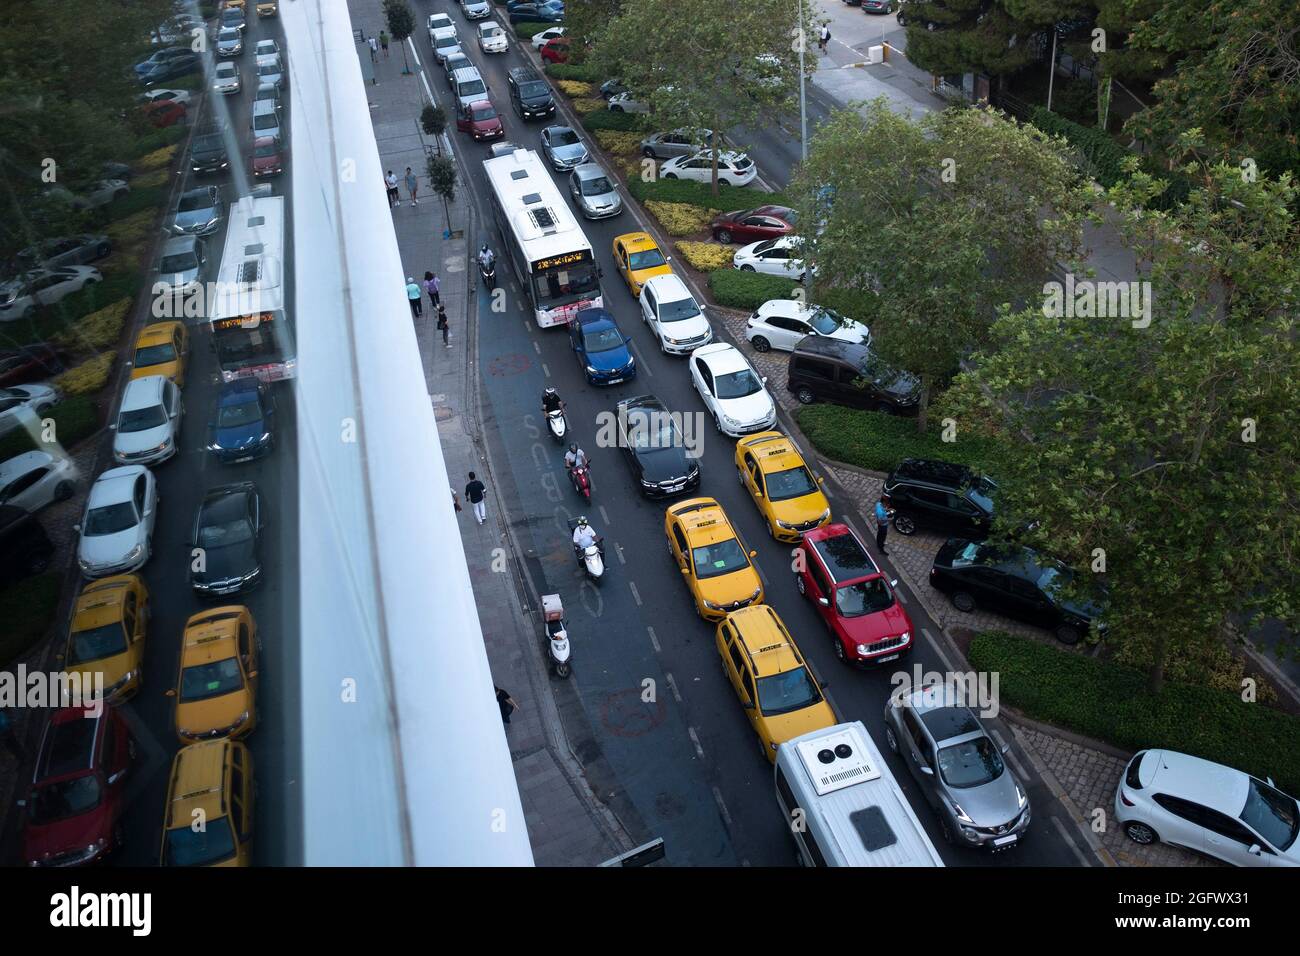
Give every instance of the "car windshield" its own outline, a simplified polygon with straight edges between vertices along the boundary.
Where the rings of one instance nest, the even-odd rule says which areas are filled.
[[[163,258],[160,267],[160,273],[164,275],[190,271],[197,268],[197,259],[193,252],[185,252],[187,253],[169,255]]]
[[[623,338],[616,328],[602,328],[583,331],[583,341],[585,349],[589,353],[608,351],[621,348],[624,344]]]
[[[657,247],[650,249],[631,253],[629,259],[629,267],[633,270],[639,270],[659,267],[665,265],[666,260],[661,251]]]
[[[220,408],[217,415],[217,427],[222,428],[230,428],[241,427],[256,423],[262,419],[260,405],[254,397],[236,404],[227,405]]]
[[[233,692],[242,688],[243,684],[238,661],[232,657],[182,669],[180,699],[187,702],[203,700]]]
[[[227,41],[238,40],[241,36],[240,32],[237,28],[229,27],[223,27],[220,31],[218,37],[218,41]]]
[[[503,30],[499,27],[486,27],[482,32],[482,35],[487,38],[493,38],[503,34]]]
[[[278,144],[274,142],[270,142],[256,147],[254,153],[255,157],[262,158],[276,157],[279,153],[279,148]]]
[[[121,413],[118,423],[118,432],[123,433],[132,433],[149,430],[167,424],[168,416],[162,406],[150,406],[143,408],[125,410]]]
[[[966,566],[976,563],[980,553],[980,544],[977,542],[967,542],[960,551],[953,557],[952,562],[954,567]]]
[[[754,394],[762,390],[762,383],[752,370],[747,368],[733,372],[718,375],[715,380],[715,396],[720,399],[735,399]]]
[[[587,196],[602,195],[608,193],[613,192],[613,188],[607,178],[603,175],[591,179],[583,180],[581,186],[581,194]]]
[[[87,515],[82,534],[88,537],[111,535],[130,529],[138,523],[134,507],[131,502],[121,502],[112,505],[91,509]]]
[[[628,416],[628,440],[631,447],[637,450],[646,450],[676,447],[681,444],[676,427],[671,416],[665,412],[648,414],[644,413]]]
[[[991,495],[996,491],[996,485],[988,479],[981,476],[973,486],[967,489],[967,497],[975,504],[987,513],[992,513],[994,506]]]
[[[749,559],[736,537],[717,543],[694,548],[692,554],[696,575],[700,578],[707,578],[731,573],[749,566]]]
[[[487,91],[481,78],[461,83],[458,89],[458,95],[463,98],[469,96],[483,94]]]
[[[135,353],[135,364],[137,368],[150,366],[170,362],[176,360],[176,351],[174,346],[171,342],[138,348]]]
[[[102,791],[98,778],[93,774],[86,775],[52,784],[36,791],[31,802],[31,822],[38,825],[48,824],[85,813],[95,808],[100,802]]]
[[[817,490],[817,484],[805,465],[766,475],[766,483],[769,500],[775,502],[801,497],[812,493]]]
[[[254,130],[261,130],[278,129],[279,125],[279,121],[277,116],[272,110],[258,116],[254,117]]]
[[[875,578],[838,588],[835,592],[836,606],[840,616],[852,618],[880,612],[894,606],[894,597],[882,578]]]
[[[196,831],[188,825],[167,830],[165,849],[166,864],[170,866],[202,866],[216,863],[232,857],[235,851],[233,832],[228,817],[224,817],[214,820],[209,819],[201,830]]]
[[[693,318],[701,315],[699,308],[694,299],[689,298],[673,302],[661,303],[659,309],[659,318],[661,322],[673,322]]]
[[[488,107],[474,108],[471,112],[473,122],[481,122],[493,119],[498,115],[493,107],[487,106]]]
[[[241,518],[233,521],[203,525],[199,530],[198,546],[205,549],[216,549],[246,542],[252,539],[253,533],[249,521]]]
[[[544,82],[529,82],[521,84],[519,88],[520,96],[524,98],[538,98],[549,95],[549,89]]]
[[[1300,813],[1295,800],[1256,778],[1251,778],[1245,806],[1241,813],[1241,819],[1277,849],[1285,852],[1295,843],[1300,826]]]
[[[1005,770],[1002,758],[991,738],[983,736],[940,749],[938,753],[939,772],[942,779],[948,786],[958,789],[963,789],[985,785],[999,778]]]
[[[822,696],[815,682],[804,666],[792,670],[757,679],[758,704],[762,713],[767,716],[781,715],[805,708],[821,701]]]
[[[534,276],[534,288],[538,308],[549,308],[577,300],[598,290],[599,282],[595,264],[590,261],[575,266],[545,271]]]
[[[127,648],[127,637],[122,623],[116,621],[105,625],[72,632],[69,645],[68,664],[75,665],[99,660],[125,652]]]
[[[178,212],[187,212],[212,208],[213,203],[210,195],[206,190],[184,194],[179,201]]]
[[[845,324],[838,314],[830,310],[824,309],[814,309],[807,318],[809,323],[815,331],[823,335],[831,335]]]

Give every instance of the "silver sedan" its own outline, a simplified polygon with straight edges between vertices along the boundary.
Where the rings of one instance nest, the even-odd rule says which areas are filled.
[[[607,218],[620,214],[623,208],[621,198],[614,184],[601,167],[597,163],[589,162],[577,166],[569,176],[569,189],[575,204],[584,217],[591,219]]]

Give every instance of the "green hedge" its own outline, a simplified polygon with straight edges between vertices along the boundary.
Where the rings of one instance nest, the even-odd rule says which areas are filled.
[[[970,438],[948,443],[942,441],[937,425],[924,435],[918,434],[914,420],[885,413],[865,411],[827,403],[799,407],[794,415],[800,428],[820,453],[832,459],[872,471],[889,472],[903,459],[913,457],[936,459],[971,465],[979,470],[995,472],[1000,447],[992,440]]]
[[[1184,752],[1262,777],[1271,776],[1282,790],[1292,794],[1300,791],[1300,718],[1256,703],[1245,703],[1235,693],[1197,686],[1170,684],[1155,698],[1146,691],[1146,675],[1135,669],[1056,649],[1033,640],[1000,632],[980,633],[971,643],[969,657],[978,670],[999,672],[1001,700],[1032,717],[1132,751],[1159,747]]]
[[[626,132],[641,132],[645,126],[638,114],[610,111],[605,107],[579,117],[583,126],[589,130],[603,129]],[[570,77],[557,77],[557,79],[570,79]]]
[[[188,128],[178,125],[173,126],[153,131],[138,138],[135,142],[132,154],[129,158],[136,159],[169,145],[180,142],[185,136]]]
[[[630,179],[628,186],[633,196],[642,202],[649,200],[689,204],[714,209],[721,208],[725,211],[743,209],[766,204],[788,204],[787,196],[780,192],[769,193],[754,187],[720,187],[718,195],[714,197],[710,184],[680,179],[659,179],[647,182],[639,178]]]
[[[21,345],[47,341],[81,318],[125,297],[135,298],[144,280],[142,274],[135,272],[108,273],[101,282],[92,284],[52,305],[37,311],[29,318],[8,323],[4,329],[8,345]]]
[[[98,210],[106,222],[111,222],[126,218],[144,209],[159,208],[165,205],[169,197],[170,186],[156,186],[143,188],[134,188],[124,196],[110,203]]]
[[[581,83],[594,83],[598,86],[606,80],[590,63],[547,63],[546,68],[546,75],[557,80],[576,80]],[[555,24],[529,24],[542,27],[554,25]]]
[[[1032,114],[1032,124],[1047,134],[1062,136],[1083,155],[1088,164],[1092,176],[1102,185],[1108,188],[1126,177],[1121,163],[1132,154],[1120,146],[1104,131],[1080,125],[1042,107],[1036,107]]]
[[[746,311],[752,311],[767,300],[782,298],[794,298],[793,290],[798,289],[800,284],[790,279],[733,269],[724,268],[710,272],[708,280],[711,293],[717,304]]]
[[[8,665],[24,654],[44,636],[56,613],[61,592],[62,574],[51,571],[18,582],[0,592],[0,619],[6,623],[0,634],[0,665]]]
[[[55,405],[47,415],[55,422],[55,436],[64,449],[69,449],[83,439],[97,431],[100,423],[98,410],[91,396],[69,397]],[[0,461],[6,461],[13,457],[38,448],[26,428],[20,426],[0,437]],[[5,620],[4,615],[0,612],[0,620]]]

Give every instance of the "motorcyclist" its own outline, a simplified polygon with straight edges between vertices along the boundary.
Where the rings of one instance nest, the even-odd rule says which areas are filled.
[[[545,416],[555,411],[562,411],[564,408],[564,403],[558,394],[558,391],[553,387],[547,387],[544,391],[542,402],[542,410]]]
[[[588,467],[588,460],[586,454],[576,443],[570,443],[568,450],[564,456],[566,469],[570,471],[575,467]]]
[[[576,556],[580,561],[586,548],[595,545],[600,549],[603,556],[603,547],[601,547],[601,539],[589,524],[586,516],[579,516],[572,538]]]
[[[493,267],[495,258],[494,254],[485,241],[478,255],[478,262],[481,268],[485,271]]]

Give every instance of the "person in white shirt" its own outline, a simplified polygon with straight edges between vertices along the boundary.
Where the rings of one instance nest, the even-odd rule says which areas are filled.
[[[571,443],[568,450],[565,455],[565,460],[566,470],[570,470],[576,467],[586,467],[588,463],[588,459],[584,451],[575,443]]]
[[[575,549],[580,557],[583,551],[588,547],[599,544],[600,539],[588,522],[585,516],[579,518],[573,534],[573,542]]]

